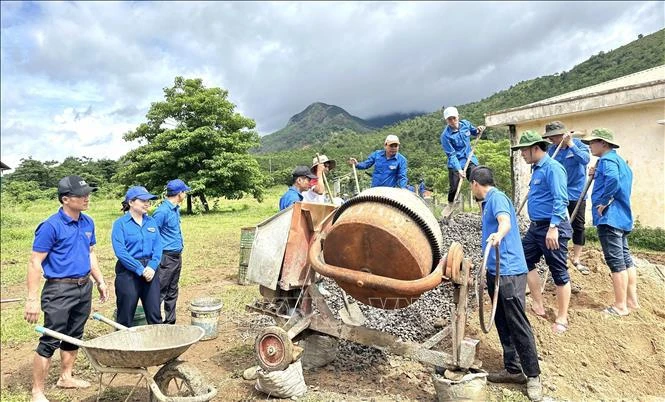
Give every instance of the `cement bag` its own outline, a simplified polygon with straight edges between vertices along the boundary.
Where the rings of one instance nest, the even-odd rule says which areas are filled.
[[[255,387],[258,391],[262,392],[270,396],[285,399],[302,396],[307,392],[307,387],[304,380],[301,359],[296,362],[291,364],[287,369],[280,371],[266,372],[259,368],[256,373],[258,375]]]
[[[299,346],[303,348],[302,365],[305,370],[322,367],[335,360],[338,350],[338,340],[332,337],[321,335],[311,335],[299,342]]]
[[[471,373],[464,375],[460,381],[456,381],[450,380],[433,373],[432,379],[437,396],[437,402],[458,401],[476,401],[481,402],[487,400],[486,390],[487,372],[481,372],[479,373]]]

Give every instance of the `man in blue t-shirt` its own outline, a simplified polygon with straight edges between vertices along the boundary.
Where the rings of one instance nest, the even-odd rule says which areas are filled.
[[[291,185],[279,200],[279,207],[280,211],[289,207],[295,203],[303,200],[302,192],[306,191],[310,188],[312,179],[317,179],[316,175],[312,173],[311,169],[306,166],[297,166],[292,173]]]
[[[58,211],[37,227],[28,266],[27,281],[27,294],[24,317],[31,324],[37,323],[40,313],[40,306],[44,314],[44,327],[78,339],[82,338],[84,327],[90,313],[92,304],[92,286],[91,277],[96,281],[101,301],[106,301],[108,292],[94,249],[96,242],[94,220],[81,212],[88,209],[90,193],[98,189],[88,185],[80,176],[66,176],[58,182],[58,199],[62,206]],[[40,339],[33,362],[33,378],[32,401],[45,401],[44,388],[52,355],[59,347],[61,358],[61,373],[56,385],[61,388],[85,388],[91,385],[82,379],[73,378],[72,373],[78,350],[78,346],[44,335]],[[39,300],[37,296],[42,273],[46,280]]]
[[[528,214],[531,222],[527,232],[521,240],[529,272],[527,279],[533,301],[532,310],[538,316],[545,317],[544,300],[536,265],[543,256],[556,286],[556,295],[557,307],[556,318],[552,328],[555,333],[559,334],[568,330],[568,310],[571,294],[570,278],[567,269],[568,240],[572,237],[572,229],[568,219],[567,207],[568,203],[566,171],[561,164],[550,158],[546,151],[549,143],[533,130],[523,132],[518,144],[510,148],[513,150],[519,150],[525,162],[533,166],[528,195]]]
[[[614,138],[614,134],[609,129],[599,128],[593,130],[590,136],[581,140],[590,145],[591,153],[599,158],[597,168],[591,169],[589,173],[595,180],[591,197],[593,224],[597,227],[598,235],[606,263],[610,269],[612,278],[615,302],[605,309],[604,313],[615,316],[623,316],[629,314],[631,310],[639,309],[636,269],[629,250],[627,237],[634,227],[630,201],[633,175],[631,170],[626,161],[617,154],[616,149],[620,147]]]
[[[179,279],[182,266],[182,252],[184,245],[181,228],[180,217],[180,205],[187,196],[187,192],[192,189],[181,180],[175,179],[168,182],[166,188],[166,197],[153,213],[153,217],[158,225],[163,248],[161,260],[157,273],[159,277],[160,291],[160,303],[164,303],[164,324],[176,324],[176,305],[178,297]]]
[[[369,155],[368,159],[362,162],[358,162],[355,158],[349,158],[349,165],[355,165],[357,169],[362,170],[367,169],[374,166],[374,171],[372,175],[372,180],[371,187],[392,187],[407,188],[407,174],[408,164],[407,160],[399,151],[400,143],[399,138],[395,135],[388,135],[384,142],[384,150],[378,150]]]
[[[542,400],[542,385],[540,381],[540,371],[533,332],[525,312],[525,290],[528,270],[520,239],[519,228],[513,204],[505,194],[494,187],[493,173],[488,167],[478,166],[470,174],[471,190],[475,198],[482,201],[482,251],[489,243],[499,248],[500,276],[495,322],[503,350],[504,370],[488,374],[488,381],[499,383],[527,383],[527,393],[531,400]],[[496,264],[495,249],[491,250],[487,263],[487,285],[491,298],[495,290]]]
[[[568,201],[567,209],[570,216],[573,212],[586,184],[586,172],[590,159],[589,147],[577,138],[573,138],[572,133],[567,131],[564,125],[559,120],[546,124],[544,138],[553,142],[548,149],[548,155],[552,157],[557,147],[561,144],[560,149],[554,159],[566,169]],[[581,273],[586,275],[590,273],[589,269],[580,262],[582,248],[585,243],[585,217],[586,203],[585,198],[580,201],[579,211],[571,222],[572,229],[573,253],[572,260],[573,264]]]

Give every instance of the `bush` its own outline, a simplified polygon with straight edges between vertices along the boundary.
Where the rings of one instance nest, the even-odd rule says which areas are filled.
[[[41,199],[53,199],[57,197],[57,193],[56,189],[42,190],[38,182],[34,181],[13,181],[9,182],[3,182],[2,187],[2,198],[4,202],[29,202]]]
[[[634,229],[629,236],[629,246],[644,249],[656,251],[665,252],[665,230],[661,228],[651,228],[642,226],[640,222],[636,220]],[[599,241],[596,227],[588,227],[585,232],[587,239],[594,241]]]

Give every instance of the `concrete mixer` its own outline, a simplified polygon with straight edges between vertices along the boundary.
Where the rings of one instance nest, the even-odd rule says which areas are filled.
[[[302,350],[293,344],[307,334],[318,333],[375,347],[389,353],[409,357],[421,362],[456,371],[480,367],[480,362],[475,359],[477,340],[464,338],[471,262],[464,259],[461,244],[453,243],[445,249],[439,224],[424,202],[412,192],[400,189],[378,187],[364,191],[341,206],[299,202],[257,225],[247,271],[247,280],[259,284],[262,298],[247,306],[247,310],[271,316],[279,325],[264,328],[256,338],[255,347],[260,366],[267,371],[283,370],[296,360]],[[345,291],[359,302],[379,309],[396,309],[408,306],[424,293],[446,282],[454,286],[453,309],[450,324],[421,344],[401,340],[393,335],[337,319],[313,282],[317,273],[332,279]],[[452,337],[452,354],[431,349],[447,337]]]

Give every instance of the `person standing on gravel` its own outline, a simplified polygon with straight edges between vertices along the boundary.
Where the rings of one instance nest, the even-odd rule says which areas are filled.
[[[532,310],[538,316],[545,317],[545,312],[539,274],[535,267],[543,255],[556,287],[557,312],[553,329],[554,333],[564,333],[568,327],[568,310],[571,293],[570,278],[567,271],[567,244],[572,235],[572,231],[566,208],[568,200],[566,171],[561,164],[550,158],[546,151],[549,143],[534,131],[527,131],[522,134],[518,144],[510,148],[514,150],[519,150],[524,160],[533,166],[528,195],[528,214],[531,222],[527,232],[521,240],[529,272],[526,277],[533,301]]]
[[[157,271],[160,285],[160,303],[164,303],[164,324],[176,324],[176,305],[178,297],[178,287],[182,264],[182,252],[184,245],[181,228],[180,215],[180,205],[187,196],[187,192],[192,189],[181,180],[175,179],[168,182],[166,188],[166,197],[153,213],[153,217],[157,223],[163,248],[160,265]]]
[[[458,185],[460,180],[468,179],[473,168],[479,164],[478,160],[475,155],[471,155],[471,161],[465,173],[463,169],[471,152],[470,138],[479,136],[486,128],[483,126],[474,127],[468,120],[459,120],[459,115],[458,110],[454,107],[448,107],[444,109],[444,118],[446,125],[440,136],[440,142],[444,152],[447,156],[447,165],[449,173],[449,180],[448,205],[452,209]]]
[[[31,324],[37,323],[41,309],[44,313],[44,327],[78,339],[82,338],[85,326],[92,307],[92,287],[91,276],[96,281],[101,303],[106,301],[108,292],[94,249],[96,242],[94,221],[82,212],[89,208],[89,196],[98,188],[89,186],[80,176],[66,176],[58,182],[58,199],[61,205],[60,209],[37,227],[28,266],[27,281],[28,294],[26,300],[24,319]],[[90,386],[89,382],[73,377],[73,370],[78,350],[78,346],[44,335],[40,339],[34,358],[32,372],[33,378],[32,401],[48,401],[44,394],[45,383],[52,356],[56,349],[60,348],[61,362],[61,374],[55,385],[60,388],[86,388]],[[41,306],[38,300],[39,285],[42,271],[46,281],[41,293]]]
[[[537,401],[542,400],[542,385],[540,379],[540,371],[534,335],[525,311],[525,292],[528,270],[520,239],[519,228],[514,207],[509,198],[502,192],[494,187],[493,172],[487,167],[479,166],[472,171],[470,176],[471,190],[475,198],[482,201],[482,251],[489,244],[499,248],[500,278],[495,320],[494,320],[503,350],[504,370],[488,374],[488,380],[497,383],[527,383],[527,393],[530,400]],[[487,287],[491,298],[495,290],[496,257],[493,249],[489,255],[487,263]]]
[[[567,175],[568,212],[571,216],[576,207],[577,202],[585,187],[587,166],[590,160],[589,147],[578,139],[572,137],[572,133],[567,131],[564,125],[559,120],[546,124],[544,138],[553,142],[548,149],[548,154],[551,158],[557,147],[563,142],[559,151],[554,159],[564,167]],[[585,242],[585,212],[586,203],[585,198],[580,201],[579,211],[571,223],[573,231],[573,252],[572,261],[578,271],[585,275],[590,273],[589,269],[580,262],[580,255]]]
[[[368,159],[362,162],[358,162],[355,158],[350,158],[348,162],[351,165],[355,165],[357,169],[362,170],[367,169],[374,166],[374,171],[372,175],[372,180],[371,187],[397,187],[405,189],[408,183],[407,174],[408,164],[407,160],[399,151],[400,143],[399,138],[395,135],[388,135],[384,142],[384,150],[378,150],[369,155]]]
[[[598,235],[606,263],[610,269],[613,283],[615,302],[604,310],[605,314],[616,316],[623,316],[628,314],[639,307],[637,292],[637,280],[636,269],[629,250],[627,237],[633,228],[633,221],[630,200],[632,184],[632,171],[623,158],[618,155],[616,149],[620,147],[614,139],[614,134],[609,129],[599,128],[593,130],[590,136],[585,137],[582,141],[590,145],[591,153],[599,158],[597,168],[591,168],[589,174],[595,181],[591,197],[593,225],[597,227]]]

